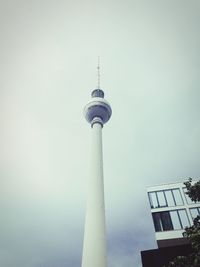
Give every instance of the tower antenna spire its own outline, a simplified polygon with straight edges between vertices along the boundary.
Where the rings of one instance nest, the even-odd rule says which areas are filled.
[[[97,72],[97,76],[98,80],[97,83],[98,81],[97,85],[97,89],[100,89],[100,56],[98,56],[98,61]]]

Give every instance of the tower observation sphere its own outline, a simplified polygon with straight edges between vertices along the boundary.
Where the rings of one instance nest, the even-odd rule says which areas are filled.
[[[112,112],[110,105],[104,98],[104,94],[103,90],[99,89],[96,89],[92,91],[91,96],[92,97],[90,101],[87,104],[84,109],[84,114],[87,121],[93,126],[93,125],[97,120],[102,126],[110,119]]]

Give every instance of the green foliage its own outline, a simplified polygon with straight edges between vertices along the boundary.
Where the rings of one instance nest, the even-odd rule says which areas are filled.
[[[166,266],[163,267],[200,267],[200,216],[196,216],[198,217],[193,220],[193,225],[190,227],[186,227],[183,236],[189,240],[191,244],[192,248],[192,253],[187,256],[178,256]],[[192,178],[189,178],[187,182],[183,183],[185,184],[187,189],[187,193],[191,200],[195,202],[200,201],[200,181],[197,182],[193,184],[192,182]]]
[[[189,178],[187,182],[183,183],[185,184],[187,189],[187,193],[186,193],[191,199],[191,200],[195,202],[200,201],[200,181],[197,182],[192,185],[192,178]]]
[[[184,231],[183,236],[190,240],[192,248],[194,251],[195,252],[200,252],[200,216],[196,216],[198,217],[194,219],[193,224],[191,227],[186,227],[185,229],[185,233]]]
[[[173,260],[175,261],[171,261],[167,267],[187,267],[192,266],[191,258],[190,257],[182,256],[178,256]]]
[[[174,260],[170,262],[168,266],[165,267],[199,267],[200,265],[200,255],[194,254],[196,253],[191,253],[190,255],[186,256],[179,256],[174,259]]]

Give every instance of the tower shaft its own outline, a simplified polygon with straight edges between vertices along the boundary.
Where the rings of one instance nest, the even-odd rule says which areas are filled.
[[[91,153],[91,166],[89,179],[88,188],[86,215],[85,225],[84,240],[82,262],[82,267],[106,267],[106,240],[105,217],[104,190],[103,169],[102,139],[102,123],[96,122],[92,125],[91,132],[92,136]]]
[[[102,128],[105,123],[110,119],[112,112],[110,105],[104,98],[104,92],[99,88],[94,90],[93,90],[91,94],[92,98],[86,105],[84,109],[84,113],[86,120],[90,123],[92,136],[91,157],[90,174],[88,184],[88,194],[85,225],[84,240],[82,262],[82,267],[107,267],[106,256],[106,241],[105,218],[104,191],[103,168],[102,141]]]

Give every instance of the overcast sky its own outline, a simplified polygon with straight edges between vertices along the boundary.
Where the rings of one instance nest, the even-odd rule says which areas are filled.
[[[200,0],[195,0],[100,0],[70,0],[0,0],[0,117],[1,124],[0,139],[0,267],[81,267],[81,260],[85,213],[87,180],[89,172],[90,146],[90,127],[83,117],[83,108],[89,99],[91,90],[96,87],[97,79],[96,71],[97,57],[101,56],[101,85],[113,110],[112,118],[103,130],[105,191],[108,249],[108,267],[141,267],[140,250],[156,248],[155,237],[146,190],[147,186],[158,184],[185,180],[189,177],[200,178],[200,104],[200,51]]]

